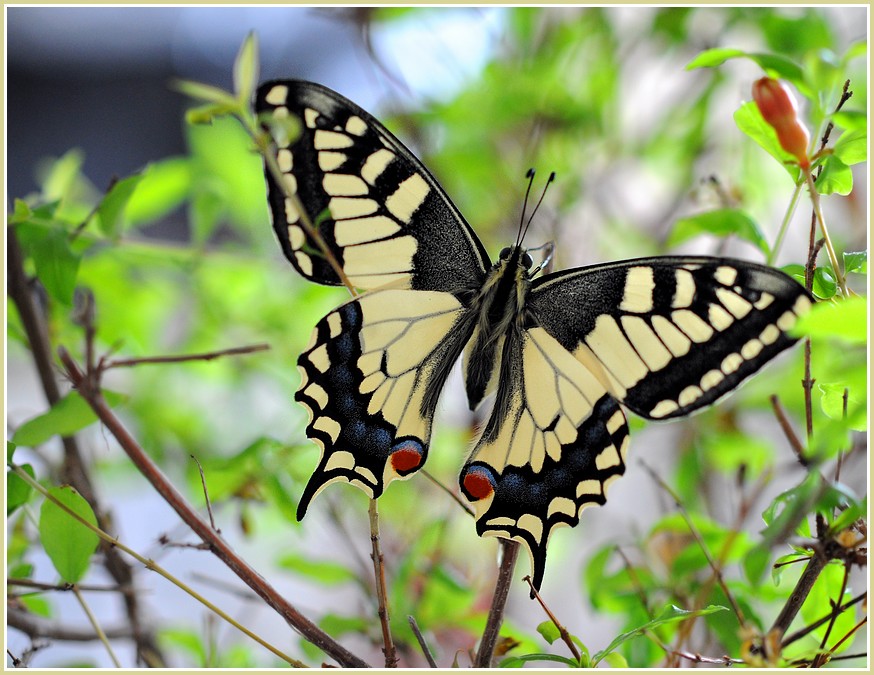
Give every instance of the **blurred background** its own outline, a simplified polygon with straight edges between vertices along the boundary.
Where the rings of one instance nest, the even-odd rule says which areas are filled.
[[[230,89],[232,60],[249,31],[258,34],[262,78],[303,78],[327,84],[379,117],[427,163],[493,253],[516,231],[528,167],[559,174],[529,235],[530,243],[556,241],[558,268],[666,252],[728,254],[762,261],[762,252],[742,237],[671,238],[676,220],[707,208],[738,205],[751,213],[772,243],[793,189],[786,171],[738,131],[731,117],[763,72],[752,60],[736,59],[717,69],[685,70],[701,50],[720,46],[782,54],[806,65],[836,62],[868,33],[865,7],[779,8],[405,8],[155,7],[119,8],[8,7],[6,11],[7,63],[6,210],[20,197],[35,203],[61,199],[70,223],[79,222],[113,181],[142,171],[144,176],[114,237],[90,239],[77,278],[97,296],[100,347],[133,356],[203,351],[267,341],[272,351],[239,359],[110,373],[105,384],[129,397],[118,413],[194,502],[203,501],[192,453],[202,462],[224,535],[297,605],[364,657],[379,662],[372,597],[368,591],[366,499],[355,489],[334,486],[320,496],[302,525],[293,520],[293,508],[318,452],[304,437],[305,414],[294,402],[296,359],[317,319],[343,299],[343,292],[304,284],[282,258],[269,224],[259,161],[233,121],[191,128],[183,115],[192,104],[171,86],[178,77]],[[740,475],[770,476],[755,515],[780,491],[798,482],[799,469],[766,403],[774,380],[792,382],[780,393],[791,415],[800,416],[799,356],[792,353],[772,368],[777,377],[756,379],[721,407],[687,422],[651,427],[633,419],[629,474],[612,487],[607,507],[587,510],[578,529],[560,531],[552,540],[543,595],[563,621],[594,653],[626,627],[613,599],[598,595],[590,560],[615,544],[668,569],[679,537],[669,524],[653,525],[674,507],[637,460],[643,460],[709,518],[729,522],[737,511]],[[474,645],[494,581],[495,542],[478,540],[471,522],[422,477],[392,487],[380,502],[393,606],[405,666],[424,664],[405,626],[407,614],[416,614],[443,665]],[[306,647],[207,553],[158,543],[163,535],[178,544],[191,540],[172,513],[131,470],[111,437],[92,426],[81,437],[124,542],[166,565],[258,632],[318,666],[320,656]],[[279,664],[167,583],[140,569],[137,579],[172,666],[273,666]],[[429,470],[452,487],[477,422],[466,410],[457,376],[442,400]],[[7,364],[7,429],[11,431],[47,407],[12,311]],[[856,169],[853,193],[826,205],[841,251],[866,248],[867,175]],[[96,644],[57,641],[33,654],[32,666],[112,665]],[[526,646],[537,644],[536,626],[544,619],[520,580],[511,591],[506,628]],[[20,544],[6,562],[31,564],[33,578],[52,580],[54,572],[19,518],[8,526]],[[62,593],[32,601],[48,620],[85,626],[81,607]],[[801,208],[776,264],[804,262],[809,209]],[[50,308],[54,341],[81,352],[81,336],[62,302]],[[50,440],[24,455],[45,479],[57,471],[61,446]],[[109,625],[125,623],[119,600],[95,592],[92,608]],[[864,111],[868,95],[864,58],[853,61],[853,108]],[[728,428],[739,452],[700,439],[702,425]],[[865,456],[848,456],[845,481],[864,493]],[[11,628],[7,646],[18,655],[31,646],[28,636]],[[638,649],[638,662],[658,666],[661,652],[651,644]],[[726,629],[721,646],[705,639],[698,647],[718,651],[738,647]],[[117,641],[124,665],[136,664],[129,640]],[[336,573],[326,580],[312,560]],[[607,567],[614,576],[623,564],[614,558]],[[523,553],[516,576],[529,573]]]

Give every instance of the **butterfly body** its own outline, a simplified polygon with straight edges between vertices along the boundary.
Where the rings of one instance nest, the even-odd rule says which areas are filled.
[[[623,406],[650,420],[685,416],[719,400],[796,340],[786,334],[812,298],[794,281],[777,270],[750,262],[708,257],[652,257],[542,274],[517,241],[490,263],[482,243],[425,167],[373,117],[335,92],[316,84],[289,80],[262,84],[255,103],[273,134],[281,179],[266,173],[273,224],[286,256],[303,276],[319,283],[338,285],[342,281],[321,246],[325,246],[350,283],[363,291],[320,320],[300,360],[301,384],[296,397],[311,413],[307,432],[323,452],[297,508],[300,519],[317,493],[334,481],[350,482],[377,499],[392,480],[409,477],[424,465],[430,449],[431,426],[438,401],[453,365],[461,359],[468,404],[473,410],[494,393],[490,414],[460,473],[459,490],[474,505],[478,533],[520,540],[531,553],[535,587],[542,582],[548,539],[556,527],[576,525],[584,507],[605,502],[607,487],[624,472],[629,432]],[[300,136],[292,139],[269,122],[291,115],[301,120]],[[318,229],[321,244],[308,231],[307,220]]]

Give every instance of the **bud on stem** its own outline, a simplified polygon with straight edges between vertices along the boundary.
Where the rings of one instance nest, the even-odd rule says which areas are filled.
[[[753,99],[766,122],[775,129],[781,147],[787,152],[795,157],[802,169],[809,169],[810,161],[807,153],[810,139],[808,130],[798,118],[798,107],[794,97],[788,88],[781,81],[768,77],[764,77],[754,82],[752,89]]]

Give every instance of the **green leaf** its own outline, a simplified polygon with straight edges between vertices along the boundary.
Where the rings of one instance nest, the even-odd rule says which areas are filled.
[[[625,657],[620,653],[615,651],[606,655],[603,660],[607,662],[610,667],[615,668],[629,668],[629,664]]]
[[[32,492],[32,487],[14,471],[9,470],[6,475],[7,493],[7,516],[9,515],[22,505],[28,502]],[[31,478],[35,478],[35,474],[33,468],[30,464],[25,464],[20,466]]]
[[[790,334],[797,337],[809,336],[816,339],[833,340],[850,344],[867,345],[867,300],[862,297],[850,297],[839,301],[815,303],[810,311],[801,316],[795,326],[790,330]]]
[[[194,99],[204,102],[224,106],[235,110],[239,107],[236,98],[229,92],[217,87],[193,81],[180,79],[173,82],[174,87],[179,91]]]
[[[7,223],[9,225],[15,225],[30,220],[33,216],[33,212],[28,204],[22,200],[15,198],[13,212],[8,218]]]
[[[46,499],[41,507],[39,525],[40,540],[48,556],[63,580],[68,583],[77,583],[86,573],[92,556],[99,543],[99,537],[50,499]],[[89,503],[70,486],[49,489],[49,494],[85,520],[95,526],[97,522]]]
[[[667,605],[659,616],[629,631],[623,633],[616,638],[603,650],[596,653],[592,658],[593,667],[624,643],[641,635],[646,631],[665,624],[685,620],[689,618],[706,615],[721,611],[727,611],[728,607],[713,605],[697,610],[684,610],[673,605]]]
[[[832,420],[844,420],[844,393],[847,392],[847,421],[850,428],[859,431],[864,431],[864,425],[859,425],[859,421],[853,418],[860,412],[864,414],[864,406],[866,402],[858,397],[854,388],[849,387],[847,382],[828,383],[817,381],[817,387],[822,395],[820,401],[822,412]]]
[[[797,165],[797,160],[783,149],[780,144],[775,130],[763,118],[755,103],[751,101],[743,104],[735,112],[733,117],[738,128],[767,152],[780,162],[789,174],[794,182],[798,182],[800,175],[800,170]]]
[[[139,174],[128,177],[116,182],[103,199],[97,209],[101,232],[108,237],[114,237],[120,234],[122,218],[127,205],[143,176]]]
[[[233,75],[234,87],[237,98],[241,105],[246,106],[252,100],[259,75],[258,52],[258,44],[257,35],[251,31],[246,37],[238,53],[233,66]]]
[[[76,391],[71,391],[54,405],[49,411],[31,419],[19,426],[11,440],[17,445],[31,447],[38,446],[56,435],[69,436],[88,426],[97,420],[95,413]],[[125,400],[123,396],[114,392],[104,391],[104,398],[111,407]]]
[[[752,243],[765,253],[769,252],[769,245],[758,225],[750,216],[740,209],[718,209],[678,220],[675,224],[668,240],[668,245],[675,246],[701,234],[711,234],[721,237],[733,235]]]
[[[834,535],[849,527],[859,519],[865,517],[867,513],[867,495],[859,501],[853,502],[834,519],[829,526],[829,530],[830,534]]]
[[[834,155],[826,156],[822,163],[822,170],[816,180],[816,188],[818,193],[822,195],[835,194],[847,195],[852,191],[853,185],[853,177],[852,170],[840,159]]]
[[[323,585],[337,585],[356,580],[357,576],[354,572],[344,565],[332,561],[320,560],[294,554],[289,554],[280,558],[278,562],[279,566]]]
[[[842,134],[834,145],[833,151],[833,155],[839,159],[846,165],[851,165],[867,161],[867,130],[861,130],[859,131],[849,131]]]
[[[843,252],[843,265],[845,273],[854,273],[867,274],[867,251],[859,251],[857,252]]]
[[[848,131],[860,132],[867,133],[867,113],[860,111],[846,110],[842,110],[833,114],[831,118],[835,125]]]
[[[556,627],[555,623],[550,620],[546,620],[538,625],[536,629],[539,634],[550,644],[552,644],[561,637],[559,629]]]
[[[812,292],[816,297],[827,300],[833,298],[837,292],[837,283],[832,270],[824,266],[815,268],[812,286]]]
[[[753,61],[763,68],[769,76],[787,80],[806,91],[802,69],[797,63],[786,57],[778,54],[747,52],[739,49],[725,48],[715,48],[704,51],[697,56],[686,66],[687,70],[705,67],[718,67],[730,59],[741,58],[747,58]]]
[[[59,227],[40,227],[24,223],[17,226],[20,241],[33,260],[37,276],[51,297],[69,307],[72,303],[81,257],[71,249],[67,233]]]

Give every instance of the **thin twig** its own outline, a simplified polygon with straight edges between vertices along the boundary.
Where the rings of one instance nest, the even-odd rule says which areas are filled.
[[[529,584],[532,593],[554,626],[558,629],[560,637],[569,649],[575,659],[579,664],[581,657],[580,653],[566,628],[558,619],[545,603],[532,582],[530,575],[527,575],[522,579]]]
[[[197,465],[200,475],[205,502],[206,507],[211,526],[215,530],[217,534],[221,534],[220,528],[217,528],[214,519],[204,473],[203,469],[201,464],[193,453],[189,456],[194,460]]]
[[[827,557],[823,554],[820,546],[816,544],[813,548],[813,554],[809,559],[807,564],[792,593],[776,619],[769,633],[776,633],[781,640],[786,631],[789,627],[809,594],[820,574],[828,562]]]
[[[431,668],[436,668],[438,667],[435,660],[415,619],[412,615],[408,615],[408,622],[420,646],[425,657]]]
[[[12,606],[7,604],[7,626],[20,631],[32,639],[44,638],[52,640],[78,642],[85,642],[98,639],[98,634],[79,623],[72,625],[64,625]],[[104,632],[108,639],[129,639],[133,637],[132,627],[125,625],[105,627]]]
[[[17,586],[41,590],[69,592],[74,590],[72,584],[66,583],[57,584],[41,582],[25,578],[7,578],[6,582],[8,586]],[[91,592],[114,592],[127,593],[133,590],[129,587],[123,588],[119,586],[111,586],[80,584],[75,585],[80,591]]]
[[[785,436],[794,452],[800,464],[805,467],[809,466],[809,462],[805,456],[805,451],[798,437],[795,433],[785,413],[777,395],[771,395],[769,399],[778,422]]]
[[[378,612],[383,638],[383,651],[385,658],[385,666],[391,668],[397,667],[398,659],[391,633],[389,609],[388,608],[384,561],[380,546],[379,523],[377,504],[377,499],[371,499],[368,510],[372,551],[371,557],[373,562],[376,595],[378,600]]]
[[[367,663],[346,649],[305,617],[281,595],[219,536],[168,479],[117,418],[105,401],[93,374],[85,375],[65,350],[61,348],[60,357],[69,378],[103,424],[115,438],[142,475],[147,479],[163,499],[170,505],[197,536],[210,545],[213,553],[307,640],[346,667],[368,667]]]
[[[103,364],[103,370],[124,367],[130,367],[149,364],[163,364],[196,361],[207,361],[226,356],[252,353],[271,349],[270,345],[265,343],[231,348],[203,353],[180,355],[171,355],[122,359],[114,359]]]
[[[832,606],[831,619],[820,643],[820,649],[825,649],[828,640],[834,627],[835,622],[840,614],[840,604],[846,591],[850,573],[851,565],[848,561],[844,561],[844,573],[840,590],[838,594],[837,601],[832,601]]]
[[[475,515],[475,511],[467,504],[452,490],[437,479],[425,469],[422,469],[420,473],[424,475],[425,477],[451,497],[465,512],[473,518]]]
[[[641,602],[645,613],[651,618],[653,618],[644,586],[641,581],[636,571],[628,558],[622,549],[618,545],[614,548],[623,560],[625,565],[626,571],[637,595]]]
[[[98,638],[103,644],[116,668],[121,668],[121,665],[111,646],[107,637],[99,623],[89,607],[81,593],[74,583],[73,588],[73,592],[92,626]]]
[[[476,657],[474,665],[479,668],[487,668],[491,667],[495,649],[503,620],[503,615],[516,562],[520,545],[518,542],[506,539],[499,539],[501,547],[501,558],[496,586],[484,631]]]

